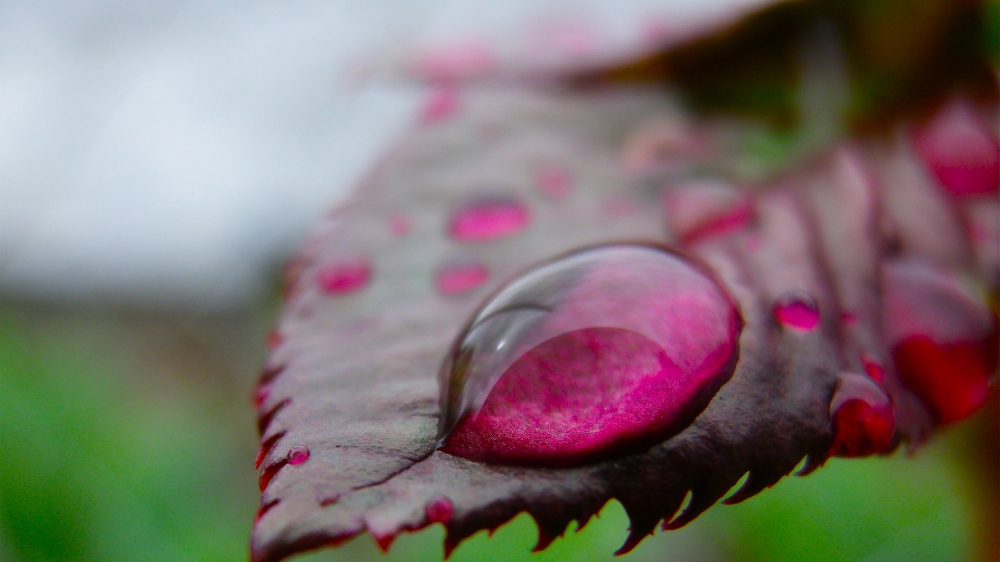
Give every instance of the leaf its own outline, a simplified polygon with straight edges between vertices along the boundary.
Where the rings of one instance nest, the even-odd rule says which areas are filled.
[[[329,217],[290,268],[288,300],[258,394],[262,440],[262,499],[252,538],[252,559],[271,562],[303,550],[339,543],[367,530],[386,549],[397,534],[440,522],[447,528],[446,552],[480,529],[494,529],[525,510],[538,522],[542,550],[574,520],[582,525],[613,497],[621,501],[633,524],[621,552],[629,551],[662,521],[667,529],[681,527],[722,498],[745,474],[749,476],[728,504],[751,497],[803,464],[802,474],[821,466],[831,453],[853,456],[878,452],[904,439],[916,445],[937,423],[927,397],[892,367],[891,348],[920,329],[938,336],[938,326],[915,326],[901,310],[934,320],[948,314],[944,337],[977,343],[988,341],[993,321],[978,298],[953,281],[955,272],[996,272],[995,251],[973,251],[962,222],[983,199],[950,201],[909,152],[906,138],[838,149],[785,177],[752,190],[735,188],[719,146],[725,133],[687,122],[658,91],[611,89],[588,93],[449,89],[451,110],[429,113],[371,174],[351,200]],[[599,243],[634,240],[673,242],[714,272],[736,303],[744,323],[735,373],[687,428],[645,451],[573,467],[543,468],[478,463],[436,449],[440,412],[438,374],[456,337],[484,299],[528,267],[574,249]],[[888,404],[892,399],[888,435],[840,412],[851,400],[873,407]],[[496,231],[478,230],[460,216],[485,204]],[[804,327],[784,317],[789,314],[818,310],[818,325]],[[886,294],[900,307],[882,306]]]

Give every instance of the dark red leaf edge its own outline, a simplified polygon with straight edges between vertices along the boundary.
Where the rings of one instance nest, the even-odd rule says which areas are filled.
[[[318,546],[335,545],[367,530],[384,549],[397,534],[441,521],[447,529],[446,552],[480,529],[495,529],[521,512],[529,512],[539,526],[539,550],[561,535],[572,520],[584,525],[610,498],[618,498],[631,519],[631,533],[619,552],[628,552],[663,520],[665,528],[678,528],[705,511],[747,474],[743,487],[725,502],[739,502],[776,483],[803,461],[806,474],[825,462],[832,442],[829,407],[841,369],[858,369],[856,351],[867,350],[886,358],[879,332],[879,265],[886,255],[908,246],[905,227],[893,250],[879,231],[882,218],[857,153],[841,152],[754,193],[755,222],[735,234],[693,244],[686,249],[713,268],[738,303],[746,325],[740,340],[741,355],[735,374],[687,430],[644,453],[585,467],[550,469],[482,465],[433,450],[439,411],[437,373],[453,338],[483,297],[524,267],[578,247],[616,240],[668,240],[659,195],[667,178],[690,175],[701,162],[687,153],[665,173],[627,174],[616,159],[628,133],[650,122],[684,123],[658,92],[615,90],[582,94],[488,91],[463,93],[461,116],[415,129],[372,175],[349,203],[331,217],[302,254],[279,330],[281,341],[271,356],[261,383],[271,386],[260,406],[262,441],[268,445],[262,476],[263,498],[251,541],[252,560],[273,561]],[[493,241],[460,245],[444,235],[449,213],[473,195],[514,195],[528,205],[532,223],[523,233]],[[492,272],[489,282],[466,294],[443,296],[433,291],[433,271],[441,264],[453,259],[480,261]],[[371,259],[372,278],[357,293],[326,295],[315,284],[316,273],[328,265],[360,257]],[[790,292],[810,294],[825,312],[819,329],[811,332],[784,329],[773,320],[771,305]],[[915,443],[923,439],[933,425],[926,411],[889,371],[885,385],[894,398],[899,435]],[[564,200],[549,199],[534,186],[534,174],[544,166],[559,166],[576,178],[572,194]],[[414,224],[411,232],[401,238],[390,233],[390,217],[399,214]],[[898,159],[895,147],[866,147],[890,169]],[[309,447],[310,461],[290,466],[285,457],[292,446]],[[450,518],[428,516],[428,505],[450,502]],[[845,329],[836,310],[860,316]],[[823,204],[830,195],[847,203]]]

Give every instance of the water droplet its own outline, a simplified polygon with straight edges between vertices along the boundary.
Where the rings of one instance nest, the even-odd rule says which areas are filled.
[[[421,111],[420,118],[421,122],[425,124],[437,123],[443,121],[457,112],[460,105],[460,99],[458,89],[452,85],[444,85],[436,88],[429,98]]]
[[[682,430],[702,411],[719,387],[731,377],[738,353],[738,335],[743,323],[730,299],[707,270],[659,246],[618,244],[594,247],[571,253],[534,268],[510,283],[476,313],[456,342],[442,373],[442,417],[439,435],[445,452],[475,460],[505,464],[566,466],[644,449]]]
[[[535,180],[536,186],[539,191],[546,196],[552,199],[560,199],[564,198],[568,195],[571,188],[572,178],[566,170],[560,167],[550,166],[541,169],[537,172]]]
[[[404,236],[409,233],[412,228],[412,225],[409,219],[403,214],[395,214],[390,219],[390,232],[395,236],[399,237]]]
[[[477,263],[456,263],[445,266],[438,270],[435,277],[435,284],[439,293],[447,295],[468,291],[476,288],[483,284],[489,277],[489,271],[484,265]]]
[[[996,194],[1000,188],[1000,144],[995,133],[982,120],[968,103],[963,101],[952,101],[937,113],[930,122],[915,131],[913,137],[915,148],[921,159],[947,191],[959,196]]]
[[[848,457],[859,457],[873,455],[884,451],[890,446],[895,429],[895,421],[891,402],[888,396],[877,383],[861,375],[849,372],[839,374],[837,387],[830,405],[832,424],[833,442],[829,453],[833,456]]]
[[[330,295],[342,295],[355,292],[363,288],[369,282],[371,275],[371,266],[369,260],[362,258],[357,258],[331,264],[320,269],[317,274],[317,282],[321,291]]]
[[[432,523],[438,522],[443,523],[448,523],[451,519],[453,515],[453,505],[450,499],[441,496],[433,498],[426,506],[425,511],[428,520]]]
[[[774,305],[773,312],[777,321],[785,326],[800,330],[808,331],[813,329],[819,324],[819,311],[815,302],[811,297],[804,295],[793,295],[781,299]]]
[[[529,219],[527,208],[519,201],[511,197],[494,197],[474,200],[464,205],[455,212],[451,219],[449,226],[449,235],[457,240],[470,242],[491,240],[511,235],[520,231],[527,226]]]
[[[310,450],[304,446],[299,445],[293,447],[288,451],[287,455],[288,465],[296,465],[306,462],[310,457]]]

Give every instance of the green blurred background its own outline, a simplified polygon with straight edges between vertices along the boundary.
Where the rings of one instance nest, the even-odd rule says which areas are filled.
[[[277,306],[228,315],[182,316],[97,309],[69,309],[0,302],[0,561],[231,561],[247,559],[249,531],[259,496],[253,462],[256,445],[250,395],[265,348],[263,343]],[[808,478],[787,478],[768,491],[737,506],[717,506],[687,528],[650,537],[622,561],[783,560],[793,561],[904,560],[952,561],[997,560],[998,496],[997,400],[973,419],[945,431],[910,459],[905,453],[869,460],[834,460]],[[533,522],[524,514],[488,538],[482,532],[456,549],[452,560],[608,560],[624,539],[628,521],[619,504],[611,503],[580,532],[559,540],[543,553],[530,554],[537,532]],[[440,560],[444,529],[438,526],[398,539],[386,557],[366,535],[338,548],[304,556],[297,560]]]

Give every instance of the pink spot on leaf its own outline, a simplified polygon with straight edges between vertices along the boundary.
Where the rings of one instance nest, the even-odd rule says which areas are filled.
[[[402,214],[395,214],[390,219],[390,232],[395,236],[399,237],[407,235],[412,230],[412,224],[408,217]]]
[[[326,265],[318,271],[316,279],[321,291],[329,295],[344,295],[356,292],[367,285],[371,276],[371,266],[369,260],[362,258],[358,258]]]
[[[443,85],[438,87],[434,90],[421,111],[420,116],[421,122],[425,124],[431,124],[443,121],[455,114],[459,110],[460,104],[460,98],[458,90],[455,86],[449,85]]]
[[[473,201],[459,208],[452,216],[448,227],[449,235],[456,240],[468,242],[487,241],[512,235],[524,229],[529,221],[529,214],[527,209],[522,203],[515,199],[507,197],[498,197]]]
[[[537,172],[535,180],[537,189],[544,195],[552,199],[560,199],[564,198],[569,194],[572,182],[572,177],[564,168],[551,166],[542,168]]]
[[[435,278],[435,285],[439,293],[446,295],[469,291],[482,285],[489,277],[489,271],[484,265],[477,263],[461,263],[448,265],[437,271]]]
[[[781,299],[773,306],[773,313],[777,321],[784,326],[805,331],[813,330],[818,324],[820,317],[818,307],[810,297],[803,295],[796,295]]]

